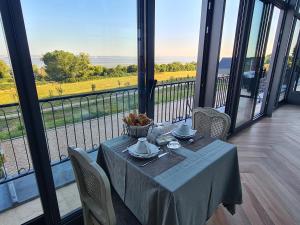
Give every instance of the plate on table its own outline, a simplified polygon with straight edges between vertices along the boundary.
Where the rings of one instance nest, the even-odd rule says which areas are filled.
[[[128,147],[128,152],[131,156],[142,159],[147,159],[152,158],[156,156],[157,156],[160,151],[159,147],[157,147],[157,146],[150,143],[147,143],[149,150],[150,148],[151,153],[145,153],[147,154],[137,152],[136,150],[137,144],[131,145],[133,146]]]
[[[189,134],[184,134],[186,135],[180,134],[176,131],[178,130],[174,130],[171,132],[173,133],[171,134],[177,138],[182,139],[188,139],[194,137],[197,131],[198,130],[190,130]]]

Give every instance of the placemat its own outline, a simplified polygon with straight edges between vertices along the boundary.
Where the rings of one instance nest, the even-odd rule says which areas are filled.
[[[189,150],[196,152],[200,150],[204,147],[213,142],[217,139],[215,138],[214,138],[206,136],[202,136],[197,132],[194,138],[193,139],[194,141],[192,143],[187,140],[181,140],[179,141],[183,147]]]
[[[160,158],[155,157],[150,159],[140,159],[133,157],[126,151],[124,152],[125,149],[130,146],[136,143],[138,139],[131,138],[127,140],[127,141],[111,147],[111,148],[114,152],[122,157],[137,168],[137,169],[141,171],[149,176],[154,177],[160,174],[179,163],[180,162],[185,159],[185,157],[174,152],[169,151],[169,152],[164,149],[162,149],[159,153],[159,155],[163,153],[168,152],[169,153],[165,155]],[[152,162],[145,166],[141,166],[144,164],[156,158],[156,160],[152,161]]]

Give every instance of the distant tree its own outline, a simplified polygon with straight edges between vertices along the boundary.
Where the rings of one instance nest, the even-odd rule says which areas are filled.
[[[50,80],[58,82],[74,82],[82,80],[91,79],[96,76],[118,77],[130,75],[138,71],[137,65],[131,65],[127,66],[119,65],[113,68],[107,68],[100,65],[91,65],[88,54],[82,53],[78,55],[73,54],[73,53],[60,50],[55,50],[47,53],[42,57],[45,67],[39,68],[36,66],[33,68],[36,75],[37,79],[42,80]],[[159,64],[155,65],[155,72],[165,72],[188,71],[196,71],[196,63],[194,62],[188,63],[175,62],[167,64]]]
[[[61,85],[57,87],[56,88],[57,92],[59,96],[62,96],[64,91]]]
[[[84,53],[81,53],[77,56],[75,56],[74,65],[73,63],[74,67],[75,78],[79,78],[86,77],[90,76],[93,72],[93,70],[91,70],[90,64],[89,55]]]
[[[0,79],[9,78],[11,78],[11,71],[9,66],[2,60],[0,60]]]
[[[127,67],[126,66],[118,65],[114,68],[116,72],[122,72],[126,73],[127,71]]]
[[[137,65],[129,65],[127,68],[127,73],[136,73],[138,68],[137,69]]]
[[[37,65],[33,64],[32,66],[34,74],[37,75],[39,71],[39,67]]]
[[[38,77],[41,79],[47,79],[47,74],[45,68],[46,67],[41,67],[39,68]]]
[[[96,88],[96,84],[92,83],[94,84],[91,84],[92,93],[93,92],[95,92]]]
[[[44,67],[40,67],[40,68],[36,65],[35,64],[32,66],[33,68],[34,75],[37,80],[46,80],[47,76],[47,74]]]
[[[87,54],[81,53],[77,56],[72,53],[60,50],[54,50],[56,51],[46,53],[42,58],[45,65],[45,69],[48,76],[50,80],[57,81],[64,81],[69,79],[73,79],[87,77],[92,74],[93,70],[92,72],[90,65],[89,57]]]
[[[52,98],[54,96],[53,91],[54,90],[49,90],[49,97]]]
[[[270,64],[271,55],[266,55],[264,60],[264,64]]]
[[[103,67],[99,65],[95,65],[97,66],[90,65],[91,75],[96,76],[103,76],[104,67]]]
[[[158,72],[167,72],[168,70],[167,64],[156,64],[155,67],[155,71]]]

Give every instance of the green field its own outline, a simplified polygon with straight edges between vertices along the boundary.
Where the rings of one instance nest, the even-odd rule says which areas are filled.
[[[98,118],[105,116],[109,116],[113,114],[125,112],[136,110],[138,106],[137,103],[137,92],[119,91],[121,92],[110,94],[100,94],[90,95],[86,97],[76,97],[64,101],[60,100],[54,100],[41,103],[43,121],[44,123],[45,129],[49,129],[75,123]],[[21,136],[24,134],[25,130],[16,107],[12,106],[5,109],[0,110],[0,140],[5,140]],[[194,95],[193,90],[193,86],[191,85],[181,84],[183,85],[177,85],[161,87],[156,90],[155,99],[155,104],[159,104],[169,102],[175,102],[181,99],[185,99]],[[6,120],[4,118],[4,111],[6,116],[8,116]],[[176,107],[174,111],[178,110]]]
[[[83,93],[92,92],[92,84],[95,88],[95,91],[107,90],[120,87],[133,86],[137,84],[137,76],[135,75],[133,76],[115,77],[105,78],[94,80],[83,81],[74,83],[59,83],[53,82],[46,84],[37,84],[38,95],[40,99],[52,97],[62,95],[69,95]],[[159,81],[166,81],[170,80],[195,77],[196,73],[195,71],[180,71],[176,72],[163,72],[155,74],[155,78]],[[10,85],[6,84],[7,88],[0,88],[0,104],[6,104],[16,102],[17,98],[16,89]]]

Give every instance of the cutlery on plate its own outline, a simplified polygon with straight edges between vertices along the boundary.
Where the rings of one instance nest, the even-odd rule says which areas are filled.
[[[159,154],[158,157],[155,158],[139,166],[143,167],[155,161],[168,154],[170,153],[168,152],[164,152],[166,153]]]
[[[128,151],[128,148],[124,149],[126,150],[122,150],[122,154],[123,153]]]

